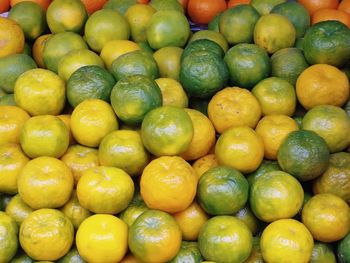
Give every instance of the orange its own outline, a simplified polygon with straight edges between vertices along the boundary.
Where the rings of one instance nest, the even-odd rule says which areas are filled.
[[[182,108],[184,108],[188,107],[188,97],[181,84],[181,83],[172,78],[159,78],[155,80],[161,91],[162,95],[162,105],[165,106],[174,106]]]
[[[222,48],[225,53],[228,49],[229,48],[228,43],[224,36],[220,33],[212,30],[201,30],[194,33],[189,40],[189,43],[193,42],[200,39],[205,39],[210,40],[216,43]]]
[[[10,7],[10,0],[3,0],[5,1],[1,1],[0,6],[0,13],[3,13],[8,11]]]
[[[231,127],[243,126],[247,126],[251,128],[255,128],[261,116],[261,108],[258,101],[254,96],[249,90],[237,87],[228,87],[216,93],[211,99],[208,106],[208,117],[212,122],[217,132],[221,134]]]
[[[196,201],[194,201],[189,207],[182,211],[174,214],[173,215],[182,232],[182,239],[184,240],[193,241],[197,240],[200,229],[209,218],[209,217]]]
[[[264,156],[266,159],[275,160],[277,159],[277,154],[281,144],[290,132],[295,131],[299,129],[297,124],[294,119],[285,115],[269,115],[262,118],[259,122],[255,130],[258,135],[262,138],[264,145]]]
[[[68,218],[61,212],[55,209],[40,209],[31,213],[21,224],[19,235],[19,239],[21,246],[26,253],[32,258],[39,261],[42,260],[49,260],[54,261],[65,255],[71,247],[74,237],[74,229],[72,224]]]
[[[130,27],[125,17],[113,10],[106,9],[102,9],[92,14],[88,19],[85,25],[85,37],[86,41],[92,50],[100,53],[105,44],[112,40],[116,40],[120,39],[125,40],[129,39],[130,33]]]
[[[69,168],[61,161],[52,157],[39,157],[29,161],[23,168],[17,180],[18,188],[19,193],[24,202],[34,209],[47,208],[55,208],[63,206],[70,198],[74,182],[72,174]]]
[[[157,156],[170,155],[177,155],[185,152],[188,148],[193,137],[193,125],[191,119],[184,109],[171,106],[162,106],[149,111],[143,119],[141,127],[141,133],[143,144],[149,152]]]
[[[317,11],[317,10],[326,8],[335,9],[338,7],[339,1],[340,0],[298,0],[298,3],[302,4],[308,11],[310,15],[311,15]]]
[[[103,166],[97,166],[89,169],[83,172],[81,177],[77,185],[77,196],[80,204],[85,208],[95,213],[108,214],[117,214],[126,208],[132,199],[134,192],[134,183],[129,175],[121,169],[113,167]]]
[[[29,214],[33,212],[34,210],[26,204],[24,202],[18,193],[17,195],[13,196],[7,206],[5,212],[14,219],[19,226],[20,226],[23,221],[29,216]]]
[[[216,140],[214,127],[210,120],[204,114],[199,111],[192,109],[184,109],[190,117],[192,122],[194,131],[193,136],[191,142],[189,146],[185,152],[180,156],[186,160],[195,160],[207,154],[214,145]]]
[[[235,169],[225,166],[218,166],[208,170],[200,177],[197,188],[197,199],[202,208],[210,215],[229,215],[237,212],[244,207],[248,199],[249,190],[249,186],[248,182],[242,174]]]
[[[315,241],[313,250],[312,252],[311,263],[318,262],[325,262],[334,263],[338,262],[336,260],[335,254],[333,251],[333,247],[329,244],[324,243],[320,242],[316,242]]]
[[[34,158],[41,156],[49,156],[57,158],[61,157],[67,149],[69,144],[69,131],[67,127],[64,122],[55,116],[49,115],[41,115],[30,118],[23,126],[20,136],[20,143],[23,150],[29,157]]]
[[[251,0],[250,4],[258,11],[261,16],[268,15],[274,7],[280,4],[287,2],[287,0]]]
[[[72,247],[68,253],[57,262],[62,263],[68,263],[74,261],[83,262],[83,260],[79,254],[79,253],[76,247],[74,246],[72,246]]]
[[[121,263],[140,263],[142,262],[133,255],[134,254],[129,253],[127,254],[126,254],[124,258],[119,262]]]
[[[325,64],[317,64],[309,67],[301,73],[297,80],[296,87],[296,91],[299,102],[303,105],[304,108],[309,109],[314,107],[318,105],[329,104],[327,105],[341,106],[348,100],[350,91],[349,85],[349,81],[344,73],[337,68],[333,66]]]
[[[127,251],[128,226],[123,221],[116,217],[111,215],[98,214],[90,217],[83,221],[76,234],[76,244],[79,254],[85,261],[92,262],[119,262],[123,258]]]
[[[51,32],[54,34],[64,32],[71,32],[80,33],[82,30],[88,17],[84,4],[78,0],[54,0],[49,6],[46,13],[47,23]]]
[[[133,200],[132,200],[128,207],[121,213],[120,212],[119,218],[122,220],[130,227],[141,214],[149,209],[145,204],[143,201],[137,202],[136,202]]]
[[[219,138],[216,144],[215,149],[215,154],[218,160],[219,164],[229,166],[239,170],[244,173],[248,173],[252,172],[258,168],[261,163],[263,159],[264,153],[264,147],[262,139],[256,134],[254,130],[246,126],[239,126],[237,127],[233,127],[225,131]]]
[[[100,143],[104,136],[110,132],[118,129],[118,121],[112,108],[108,103],[102,100],[96,99],[89,99],[80,103],[73,111],[71,117],[71,129],[74,137],[77,142],[85,146],[93,147],[97,147]]]
[[[189,0],[178,0],[178,1],[182,6],[184,9],[185,11],[187,9],[188,1]]]
[[[46,42],[52,34],[46,34],[38,37],[35,41],[32,48],[32,54],[33,58],[38,66],[41,68],[46,68],[46,66],[43,59],[43,52],[45,45]]]
[[[30,117],[27,112],[20,108],[16,106],[0,106],[0,145],[8,143],[19,143],[20,135],[21,130],[24,124]]]
[[[132,225],[129,229],[128,242],[130,251],[140,260],[148,262],[168,262],[177,254],[180,249],[181,243],[181,231],[174,218],[170,215],[162,211],[156,210],[148,210],[141,214]]]
[[[312,236],[307,228],[301,223],[293,219],[280,219],[268,225],[263,232],[261,237],[260,244],[263,259],[267,262],[277,262],[284,263],[288,262],[293,263],[308,263],[311,258],[314,242]]]
[[[234,214],[234,218],[235,217],[244,223],[245,223],[252,233],[254,235],[256,235],[259,229],[260,223],[260,222],[258,219],[251,210],[248,204],[245,207],[241,208],[238,212]]]
[[[98,151],[97,149],[84,146],[80,145],[76,144],[78,145],[73,145],[68,147],[67,151],[65,153],[61,158],[62,161],[71,169],[74,179],[75,184],[77,184],[82,175],[83,172],[88,169],[92,167],[95,167],[99,165],[98,156]]]
[[[22,74],[16,81],[14,89],[14,97],[17,105],[28,112],[31,116],[47,114],[58,115],[63,109],[65,102],[65,82],[57,75],[49,70],[39,69],[35,69],[29,70]]]
[[[227,8],[231,8],[237,6],[235,5],[246,4],[250,4],[251,0],[229,0],[227,4]]]
[[[15,256],[18,246],[18,227],[14,219],[12,218],[4,212],[0,210],[0,226],[2,230],[0,234],[0,237],[2,241],[2,245],[0,249],[0,261],[3,262],[10,262],[13,257]]]
[[[348,205],[344,200],[337,196],[332,194],[317,194],[310,199],[304,206],[302,212],[302,221],[310,231],[315,239],[324,242],[334,242],[344,238],[349,231],[350,227],[350,209]]]
[[[219,165],[215,155],[213,154],[208,154],[196,160],[192,165],[192,166],[196,173],[199,179],[207,170],[208,170]]]
[[[24,48],[24,44],[25,38],[24,33],[19,24],[12,20],[7,18],[0,17],[0,57],[3,57],[12,54],[19,53],[23,52]]]
[[[183,241],[181,243],[181,247],[178,253],[169,263],[181,262],[189,260],[191,262],[203,262],[202,256],[199,250],[199,248],[197,242],[193,242]]]
[[[9,144],[0,145],[0,192],[9,194],[13,194],[17,193],[17,180],[20,173],[22,169],[29,160],[29,159],[23,152],[21,148],[18,144]]]
[[[180,64],[181,56],[183,52],[183,49],[179,47],[175,47],[169,46],[170,47],[165,47],[158,49],[155,53],[154,51],[153,56],[157,63],[159,71],[160,76],[166,78],[171,78],[175,80],[179,81],[180,68]]]
[[[52,0],[10,0],[11,6],[12,7],[18,3],[25,1],[31,1],[36,3],[43,7],[44,10],[48,10],[47,9],[50,4]]]
[[[256,179],[265,174],[268,172],[275,171],[281,171],[281,169],[279,166],[277,161],[265,160],[263,160],[260,166],[252,173],[248,174],[248,175],[247,179],[250,185],[251,186],[256,180]]]
[[[298,180],[289,174],[281,171],[272,171],[264,174],[257,178],[251,186],[249,199],[251,208],[254,214],[261,220],[265,222],[272,222],[279,219],[292,218],[297,214],[302,206],[304,197],[304,192],[302,187]]]
[[[245,224],[233,216],[215,216],[208,220],[202,228],[199,234],[198,243],[200,251],[205,260],[216,262],[244,262],[249,256],[252,250],[252,234]]]
[[[81,0],[85,7],[88,14],[91,14],[98,10],[100,10],[107,1],[108,0]]]
[[[340,2],[338,8],[338,10],[344,11],[345,12],[349,14],[350,14],[350,1],[348,0],[344,0]]]
[[[317,10],[312,16],[312,25],[323,21],[332,20],[336,20],[343,23],[344,24],[348,27],[350,27],[350,14],[347,13],[341,10],[331,9],[319,9],[321,10]]]
[[[71,133],[70,123],[71,115],[69,114],[60,114],[62,115],[57,115],[58,118],[62,121],[63,121],[67,128],[69,132],[69,145],[75,144],[75,143],[72,132]]]
[[[149,4],[155,9],[158,11],[163,11],[168,10],[175,11],[179,12],[184,13],[184,10],[181,4],[178,0],[169,0],[165,1],[161,0],[151,0]]]
[[[294,46],[294,44],[296,37],[296,32],[295,28],[291,22],[285,17],[281,15],[277,14],[268,14],[260,17],[255,26],[254,31],[254,42],[259,46],[265,49],[268,53],[272,54],[281,49],[290,47]]]
[[[226,10],[227,6],[226,1],[224,0],[218,0],[214,1],[208,0],[190,0],[188,1],[187,10],[188,14],[190,18],[194,23],[201,24],[208,24],[217,14]]]
[[[156,209],[171,213],[179,212],[190,206],[194,199],[196,192],[198,179],[191,165],[180,157],[176,156],[163,156],[152,161],[147,165],[143,171],[140,182],[140,193],[147,206],[152,209]]]

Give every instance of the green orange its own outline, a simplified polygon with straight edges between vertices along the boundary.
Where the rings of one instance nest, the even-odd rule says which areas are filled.
[[[310,263],[337,263],[336,258],[331,245],[326,243],[319,242],[315,242],[314,245],[311,258]]]
[[[350,258],[350,233],[349,233],[338,243],[337,248],[337,259],[338,259],[340,263],[346,263]]]
[[[235,217],[247,225],[253,235],[256,235],[260,229],[260,223],[261,223],[257,217],[254,214],[248,204],[245,207],[241,208],[238,212],[234,214]]]
[[[185,261],[189,261],[195,263],[201,263],[202,261],[202,257],[197,243],[195,242],[182,241],[181,243],[181,247],[178,253],[177,254],[169,263],[181,263]]]
[[[249,3],[262,15],[266,15],[269,14],[274,7],[275,6],[282,3],[286,2],[286,0],[253,0]]]
[[[151,0],[150,3],[150,5],[158,11],[166,10],[170,10],[177,11],[183,13],[184,13],[184,10],[179,1],[175,0],[169,0],[165,1],[161,0]]]
[[[200,30],[196,32],[190,37],[190,38],[188,42],[190,43],[197,40],[201,39],[205,39],[213,41],[220,45],[224,51],[225,52],[228,50],[229,46],[227,41],[224,36],[220,33],[212,30]]]
[[[205,51],[209,51],[215,54],[219,57],[224,57],[225,52],[224,51],[222,47],[216,42],[212,40],[206,39],[198,39],[188,43],[184,49],[182,54],[181,56],[181,60],[185,59],[184,58],[192,53],[200,50]]]
[[[14,219],[19,226],[20,226],[23,221],[29,216],[29,214],[33,212],[34,210],[23,201],[19,194],[13,196],[7,206],[5,212]]]
[[[263,160],[259,167],[253,172],[248,175],[247,179],[250,185],[251,186],[258,178],[266,173],[273,171],[280,171],[281,169],[277,161],[265,160]]]
[[[160,76],[166,78],[172,78],[178,81],[179,81],[180,67],[180,61],[183,50],[183,48],[170,46],[171,47],[165,47],[158,49],[155,53],[154,51],[153,56],[154,58],[157,63]]]
[[[18,246],[18,227],[14,219],[13,219],[8,215],[4,212],[0,211],[0,224],[1,232],[0,236],[2,241],[2,244],[0,250],[0,261],[3,262],[8,262],[15,256]]]

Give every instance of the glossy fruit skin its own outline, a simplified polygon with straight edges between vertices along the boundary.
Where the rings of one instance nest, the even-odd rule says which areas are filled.
[[[198,31],[192,35],[188,42],[190,43],[197,40],[201,39],[205,39],[213,41],[220,45],[222,49],[223,49],[225,53],[228,49],[229,48],[228,45],[227,41],[223,35],[216,31],[210,30],[202,30]]]
[[[256,9],[257,9],[260,14],[261,15],[265,15],[269,14],[274,7],[275,6],[282,3],[286,2],[286,0],[253,0],[249,3]]]
[[[179,81],[180,67],[180,62],[183,51],[183,49],[179,47],[173,47],[169,46],[171,47],[164,47],[159,49],[153,53],[153,56],[157,63],[159,71],[159,75],[164,78],[170,78]]]
[[[155,80],[161,91],[162,95],[162,105],[165,106],[176,106],[182,108],[187,108],[188,106],[188,97],[182,86],[179,82],[172,78],[159,78]]]
[[[13,196],[7,206],[5,212],[15,220],[18,226],[20,226],[23,221],[29,216],[29,214],[33,212],[34,210],[26,204],[24,202],[18,193],[17,195]]]
[[[344,24],[349,28],[350,26],[350,15],[344,11],[337,9],[320,9],[322,10],[317,10],[312,16],[312,25],[324,21],[332,20],[336,20]]]
[[[181,243],[181,231],[176,222],[169,214],[158,210],[148,210],[139,216],[129,229],[128,242],[130,250],[136,257],[149,262],[166,262],[174,258],[180,249]]]
[[[263,160],[260,166],[253,172],[249,174],[248,173],[247,179],[250,185],[250,186],[261,176],[268,172],[275,171],[281,171],[281,169],[277,161]]]
[[[22,247],[26,253],[32,258],[36,260],[56,260],[66,254],[69,250],[73,242],[74,234],[74,229],[72,224],[64,214],[58,210],[54,209],[48,209],[40,209],[33,212],[22,222],[19,233],[19,240]]]
[[[86,261],[81,258],[83,257],[80,256],[78,251],[77,248],[73,247],[66,255],[58,260],[57,263],[86,263]]]
[[[245,206],[232,216],[234,216],[235,217],[244,223],[245,223],[248,228],[249,228],[253,235],[256,235],[260,229],[261,222],[259,220],[254,214],[248,204],[245,205],[247,206]]]
[[[208,39],[199,39],[191,41],[187,44],[183,51],[181,55],[181,60],[182,60],[187,56],[196,51],[201,50],[209,51],[216,54],[219,57],[224,57],[225,53],[222,47],[216,42],[212,40]]]
[[[203,260],[197,243],[195,242],[182,241],[181,243],[181,247],[178,253],[177,254],[169,263],[176,263],[187,262],[187,261],[195,263],[199,263]]]
[[[119,262],[123,258],[127,251],[128,226],[124,222],[115,216],[103,214],[96,214],[83,221],[76,234],[76,246],[81,257],[88,262],[107,262],[105,263]]]
[[[6,18],[1,17],[0,20],[0,24],[1,28],[0,33],[0,38],[4,41],[1,45],[0,57],[4,57],[12,54],[19,53],[23,52],[24,48],[25,38],[23,31],[20,26],[16,22]]]
[[[0,236],[2,241],[2,245],[0,251],[0,261],[3,262],[8,262],[15,256],[18,246],[18,227],[14,219],[13,219],[4,212],[0,210],[0,226],[1,232]]]
[[[187,8],[187,12],[191,20],[192,21],[198,24],[207,24],[219,13],[223,12],[227,8],[227,4],[226,1],[222,0],[213,1],[209,0],[189,0],[188,3]]]
[[[229,167],[221,166],[210,169],[202,175],[198,183],[197,198],[201,206],[208,214],[215,215],[228,215],[236,213],[246,204],[248,197],[249,184],[242,174],[237,170]]]
[[[297,131],[291,132],[282,143],[278,152],[278,160],[279,164],[283,170],[291,174],[302,181],[308,181],[316,178],[326,171],[329,163],[330,154],[325,140],[316,134],[315,132],[301,130]]]
[[[337,247],[337,259],[338,259],[340,263],[346,263],[349,261],[350,255],[350,234],[349,232],[338,244]]]
[[[252,248],[252,235],[247,226],[236,218],[231,216],[215,216],[208,220],[201,230],[198,239],[199,247],[203,257],[207,260],[218,262],[228,262],[233,263],[244,262],[250,255]]]
[[[339,1],[335,0],[298,0],[298,2],[304,6],[308,11],[310,14],[311,15],[316,11],[320,9],[329,8],[335,9],[338,7]]]
[[[332,247],[328,244],[320,242],[315,242],[314,245],[311,258],[310,263],[335,263],[337,262],[336,259],[335,255],[334,255]]]

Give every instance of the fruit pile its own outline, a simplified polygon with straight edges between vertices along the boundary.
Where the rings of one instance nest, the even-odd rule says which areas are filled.
[[[94,262],[99,263],[182,262],[250,263],[256,262],[281,263],[335,262],[350,263],[350,28],[350,0],[229,0],[0,0],[0,86],[0,262]]]

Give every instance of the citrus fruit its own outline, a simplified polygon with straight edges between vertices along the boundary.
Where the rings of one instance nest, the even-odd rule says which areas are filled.
[[[4,212],[0,211],[0,228],[1,230],[0,235],[2,242],[2,244],[0,250],[0,260],[3,262],[8,262],[15,256],[18,246],[18,227],[14,219],[12,218]]]
[[[184,108],[188,107],[188,99],[187,95],[182,86],[179,82],[174,79],[170,78],[159,78],[155,80],[161,91],[162,97],[162,105],[165,106],[174,106],[182,108]]]
[[[208,219],[209,218],[205,211],[204,211],[196,201],[194,201],[191,205],[184,210],[173,214],[174,217],[181,230],[182,234],[182,239],[184,240],[193,241],[197,240],[199,232],[201,228]]]
[[[88,17],[88,15],[84,5],[81,1],[77,0],[54,0],[49,6],[47,10],[46,15],[47,23],[51,32],[55,34],[63,32],[71,32],[80,33],[82,30]]]
[[[292,132],[298,130],[298,126],[296,122],[291,118],[285,115],[269,115],[262,118],[257,125],[255,130],[258,135],[262,138],[264,145],[264,156],[266,159],[275,160],[277,159],[277,154],[282,143],[287,136]]]
[[[272,67],[271,75],[274,77],[278,77],[286,80],[293,85],[295,85],[298,77],[308,66],[308,64],[301,50],[297,48],[284,48],[286,49],[281,49],[273,54],[271,57],[271,69]]]
[[[333,250],[333,248],[328,244],[320,242],[315,242],[314,245],[311,258],[310,263],[324,262],[335,263],[337,262]]]
[[[337,250],[337,259],[338,259],[340,263],[345,263],[349,260],[350,254],[349,255],[350,249],[349,251],[350,243],[350,234],[348,234],[338,243]]]
[[[166,46],[170,46],[183,47],[186,43],[190,34],[190,27],[185,15],[180,12],[173,10],[157,11],[151,18],[148,25],[146,32],[147,38],[148,43],[150,44],[151,48],[156,50]]]
[[[198,179],[191,165],[180,157],[176,156],[164,156],[155,159],[148,164],[143,171],[140,182],[140,193],[147,206],[152,209],[156,209],[171,213],[179,212],[189,207],[195,198]]]
[[[251,0],[250,3],[260,14],[261,15],[268,15],[275,6],[286,2],[286,0]]]
[[[85,263],[85,262],[79,254],[79,253],[77,249],[78,248],[72,247],[68,253],[63,257],[58,260],[57,263],[73,263],[71,262],[78,263]]]
[[[261,237],[260,244],[263,259],[267,262],[280,262],[307,263],[311,258],[314,242],[312,236],[307,228],[301,223],[293,219],[280,219],[268,225],[263,232]]]
[[[339,1],[337,0],[298,0],[298,2],[304,6],[308,11],[310,14],[311,15],[316,11],[320,9],[328,8],[335,9],[338,7]]]
[[[249,174],[248,173],[247,179],[249,183],[250,186],[261,176],[269,172],[274,171],[281,171],[281,169],[277,161],[265,160],[263,160],[259,167],[253,172]]]
[[[350,211],[349,207],[345,201],[339,197],[335,195],[331,194],[318,194],[314,196],[304,205],[302,213],[302,221],[305,226],[309,229],[315,239],[319,241],[326,242],[332,242],[337,241],[345,237],[349,231],[350,223]]]
[[[205,115],[208,116],[208,108],[209,100],[207,99],[195,98],[191,98],[191,100],[189,102],[189,107],[193,109],[195,109],[201,112]]]
[[[131,34],[131,39],[136,42],[140,42],[147,41],[147,37],[146,32],[148,24],[152,16],[156,11],[157,10],[150,5],[139,4],[135,4],[128,8],[125,14],[125,18],[126,18],[130,26]]]
[[[182,241],[181,243],[181,247],[178,253],[177,254],[169,263],[178,263],[188,260],[195,263],[199,263],[202,262],[202,257],[200,251],[196,242],[192,242]]]
[[[122,263],[140,263],[142,262],[133,255],[134,254],[128,253],[127,253],[124,258],[119,262]]]
[[[30,117],[27,112],[20,108],[16,106],[0,106],[0,145],[11,143],[19,143],[20,135],[21,130],[24,124]]]
[[[197,198],[201,206],[208,214],[215,215],[229,215],[237,212],[244,207],[248,199],[249,187],[248,181],[245,178],[239,171],[233,168],[222,166],[217,166],[206,171],[200,178],[198,183]]]
[[[253,95],[253,94],[246,89],[241,88],[237,87],[228,87],[218,92],[213,96],[208,105],[208,117],[212,122],[217,132],[221,134],[231,127],[235,127],[245,125],[252,128],[255,128],[261,116],[261,108],[257,99]]]
[[[115,216],[102,214],[98,214],[90,217],[83,221],[76,234],[76,244],[79,254],[85,261],[92,262],[118,262],[123,258],[127,251],[127,243],[128,229],[126,224],[121,220]]]
[[[128,241],[130,251],[140,260],[150,262],[167,262],[174,258],[180,249],[181,243],[181,231],[174,218],[170,215],[162,211],[156,210],[148,210],[141,214],[129,228]]]
[[[349,0],[344,0],[340,2],[338,6],[338,10],[341,10],[349,14],[350,14],[350,6],[349,2],[350,4]]]
[[[90,65],[95,65],[104,68],[104,63],[102,59],[95,53],[89,50],[85,49],[80,49],[82,50],[73,50],[68,53],[61,58],[58,64],[58,74],[63,80],[67,81],[74,72],[82,67]]]
[[[350,15],[347,13],[341,10],[333,9],[319,9],[321,10],[317,10],[312,16],[312,24],[315,24],[323,21],[334,20],[341,22],[344,24],[349,28],[350,26]]]
[[[109,0],[103,5],[103,9],[109,9],[117,12],[124,16],[127,10],[132,6],[144,0]]]
[[[150,54],[153,55],[154,51],[150,46],[148,42],[146,41],[142,41],[144,42],[138,42],[136,43],[140,49],[141,50]]]
[[[349,60],[350,56],[350,30],[347,26],[342,23],[338,21],[325,21],[316,24],[309,28],[306,33],[304,37],[303,46],[305,57],[310,64],[327,64],[332,65],[338,67],[342,66]]]
[[[252,234],[245,224],[233,216],[215,216],[207,221],[200,231],[198,239],[198,243],[202,256],[207,260],[215,262],[244,262],[250,255],[252,248]]]
[[[275,6],[271,11],[271,13],[279,14],[284,16],[288,18],[288,20],[292,23],[295,28],[296,32],[296,38],[300,38],[303,37],[306,31],[310,26],[310,16],[307,10],[304,6],[297,2],[285,2]]]
[[[114,85],[115,81],[113,77],[108,71],[101,67],[96,65],[90,65],[81,67],[74,72],[70,77],[67,82],[66,90],[67,98],[69,103],[72,107],[76,107],[80,103],[85,100],[90,99],[100,99],[105,101],[109,101],[111,92]]]
[[[296,90],[298,101],[302,104],[304,108],[309,109],[314,107],[318,105],[329,104],[327,105],[341,106],[348,100],[350,91],[349,85],[349,81],[344,73],[337,68],[333,66],[325,64],[317,64],[309,67],[303,71],[297,80],[296,86]]]
[[[24,49],[25,38],[24,33],[19,24],[11,19],[7,18],[0,17],[0,42],[1,40],[0,49],[0,57],[2,57],[13,54],[17,53],[21,53]]]
[[[79,229],[78,228],[83,221],[87,218],[92,215],[92,213],[81,205],[79,202],[76,192],[76,190],[73,190],[73,191],[70,198],[60,210],[64,213],[67,218],[71,221],[75,229]]]
[[[32,263],[33,261],[28,255],[23,252],[24,253],[18,253],[14,256],[10,262],[13,263]]]
[[[23,150],[29,157],[34,158],[41,156],[49,156],[58,158],[62,156],[68,148],[69,142],[69,131],[63,121],[61,121],[58,117],[50,115],[41,115],[32,117],[23,125],[20,136],[20,143]]]
[[[263,116],[269,115],[280,114],[290,116],[294,115],[297,100],[294,86],[287,81],[283,79],[275,77],[271,77],[265,79],[261,81],[256,85],[254,87],[251,92],[257,99],[260,104]]]
[[[20,173],[22,169],[29,160],[29,159],[23,152],[20,146],[17,144],[8,143],[10,144],[6,144],[0,145],[0,192],[3,193],[13,194],[17,193],[17,180]]]
[[[270,75],[271,67],[269,56],[265,50],[254,44],[249,44],[241,43],[243,44],[238,44],[228,50],[226,54],[224,59],[227,64],[229,71],[230,77],[230,81],[231,85],[236,85],[243,88],[251,88],[255,85],[260,81],[266,78]]]
[[[67,150],[63,156],[62,155],[61,160],[71,169],[74,179],[75,185],[76,185],[82,175],[82,172],[92,167],[95,167],[99,165],[98,156],[98,150],[93,148],[88,147],[77,144],[78,145],[73,145],[69,146]]]
[[[272,54],[279,50],[284,48],[293,47],[296,37],[296,31],[292,23],[285,17],[281,15],[277,14],[267,14],[269,15],[262,16],[257,22],[254,29],[254,42],[259,46],[265,49],[268,53]]]
[[[227,4],[225,0],[218,0],[214,1],[210,0],[189,0],[188,3],[187,8],[187,12],[192,22],[199,24],[208,24],[217,14],[226,10],[227,6]]]
[[[240,43],[252,43],[253,39],[254,27],[260,16],[256,9],[250,5],[243,4],[232,8],[230,8],[223,12],[220,18],[219,25],[219,29],[220,33],[224,36],[229,44],[232,45]]]
[[[186,45],[181,56],[181,60],[182,60],[187,56],[193,53],[194,52],[201,50],[202,51],[208,51],[213,53],[222,58],[222,56],[223,58],[225,53],[222,47],[216,42],[212,40],[206,39],[202,38],[204,39],[198,39],[191,42]]]
[[[130,176],[126,172],[121,169],[114,167],[102,166],[98,166],[86,170],[82,172],[82,176],[79,180],[77,186],[77,196],[80,204],[85,208],[95,213],[106,214],[117,214],[126,208],[132,199],[134,192],[134,184]]]
[[[133,200],[132,200],[128,207],[120,213],[119,218],[122,220],[130,227],[141,214],[149,209],[145,204],[143,201],[141,201],[137,203],[133,203]]]
[[[326,171],[313,182],[313,191],[315,194],[324,193],[329,193],[337,195],[342,198],[348,203],[350,203],[350,153],[342,152],[338,152],[340,153],[335,153],[330,156],[330,160],[329,165]]]
[[[210,120],[202,113],[196,110],[192,109],[184,109],[190,117],[192,121],[193,127],[193,137],[189,146],[185,152],[180,156],[186,160],[195,160],[207,154],[214,145],[216,140],[214,127]]]
[[[139,50],[135,50],[122,55],[113,61],[112,65],[110,70],[117,82],[123,78],[135,75],[143,75],[148,77],[152,79],[156,79],[159,75],[158,68],[157,64],[152,55],[144,51]]]
[[[43,59],[43,52],[46,42],[52,35],[53,34],[46,34],[39,36],[34,42],[34,43],[32,47],[32,56],[38,67],[42,68],[46,68],[46,66]]]
[[[76,141],[85,146],[94,147],[98,146],[105,135],[114,130],[117,130],[119,126],[117,118],[113,111],[112,107],[106,102],[102,100],[98,99],[89,99],[80,103],[73,111],[71,117],[71,129],[74,137]]]
[[[74,231],[72,223],[69,220],[63,213],[55,209],[40,209],[33,212],[22,222],[19,233],[19,240],[22,248],[30,257],[36,260],[56,260],[65,255],[69,250],[73,242],[74,235]]]
[[[305,130],[310,130],[315,132],[325,140],[331,153],[340,151],[344,149],[349,145],[350,141],[349,135],[350,131],[350,121],[349,117],[344,110],[338,107],[330,105],[320,105],[313,108],[307,112],[302,121],[302,128]]]
[[[24,1],[26,2],[21,2],[12,7],[9,13],[8,17],[18,23],[22,29],[26,39],[30,41],[34,40],[38,37],[44,33],[47,27],[45,14],[45,10],[38,4],[34,2],[28,1]]]
[[[183,52],[183,49],[179,47],[175,47],[169,46],[170,47],[165,47],[158,49],[155,53],[154,51],[153,56],[158,66],[159,74],[161,77],[170,78],[179,81],[180,67],[180,62],[181,56]]]
[[[190,43],[197,40],[201,39],[205,39],[210,40],[216,43],[221,46],[225,53],[227,51],[229,47],[227,41],[224,36],[220,33],[215,31],[209,30],[207,30],[203,29],[205,30],[200,30],[194,33],[191,37],[188,42]]]
[[[99,146],[98,154],[99,158],[99,164],[106,166],[111,166],[116,167],[122,169],[130,175],[135,176],[140,175],[142,171],[149,161],[149,155],[144,148],[139,132],[135,131],[122,130],[118,130],[110,133],[104,137]]]
[[[63,206],[70,198],[73,188],[74,180],[70,169],[61,161],[52,157],[39,157],[29,161],[22,169],[17,180],[19,194],[25,203],[34,209],[47,208],[55,208]]]
[[[228,6],[228,8],[230,8],[234,7],[238,5],[245,4],[250,4],[251,0],[229,0],[227,4]]]
[[[272,171],[264,174],[257,178],[256,179],[251,186],[249,199],[251,208],[254,214],[261,220],[267,222],[272,222],[280,219],[291,218],[296,215],[302,206],[303,203],[304,193],[302,186],[294,177],[287,173],[280,171]],[[275,193],[272,195],[269,193]]]
[[[3,95],[0,99],[0,105],[5,106],[17,106],[17,105],[14,98],[14,94],[12,92],[11,94],[7,94]]]
[[[208,154],[198,159],[194,162],[192,166],[196,173],[199,179],[207,170],[208,170],[219,165],[217,161],[216,156],[213,154]]]
[[[46,11],[48,7],[51,2],[51,0],[10,0],[11,7],[15,6],[18,3],[25,1],[30,1],[34,2],[38,4]]]
[[[177,155],[186,151],[190,144],[194,134],[193,125],[190,117],[183,109],[171,106],[163,106],[154,109],[147,113],[142,122],[141,131],[142,140],[144,145],[149,152],[157,156],[168,155]]]
[[[249,257],[244,263],[259,263],[264,262],[263,259],[261,252],[260,245],[260,237],[257,236],[253,236],[253,246],[252,251]]]
[[[165,0],[167,1],[159,0],[151,0],[149,4],[155,9],[158,11],[166,11],[164,10],[177,11],[183,13],[184,13],[184,10],[182,6],[179,1],[175,0]]]
[[[149,77],[142,75],[132,75],[122,78],[113,88],[111,94],[111,103],[114,110],[116,114],[121,120],[127,124],[136,125],[141,123],[148,112],[162,105],[162,95],[160,90],[157,84]]]
[[[249,228],[253,235],[257,234],[259,228],[259,224],[260,222],[257,218],[253,213],[248,205],[244,206],[246,207],[241,208],[238,212],[234,214],[234,218],[235,217],[244,223],[245,223],[248,228]]]
[[[24,220],[26,218],[30,215],[29,214],[33,212],[33,209],[26,204],[24,202],[21,198],[19,194],[13,196],[7,206],[5,212],[14,219],[19,226]]]
[[[33,59],[29,56],[25,54],[13,54],[0,58],[0,88],[9,93],[13,93],[15,83],[18,77],[23,73],[31,69],[37,68],[37,66]]]
[[[264,148],[262,139],[256,134],[254,130],[246,126],[241,126],[237,127],[232,127],[225,131],[219,138],[216,144],[215,149],[215,154],[218,160],[219,164],[229,166],[238,170],[244,173],[248,173],[252,172],[258,168],[262,161],[264,154]]]
[[[88,19],[85,25],[85,37],[86,41],[92,50],[100,53],[105,44],[112,40],[116,40],[120,39],[125,40],[129,38],[130,34],[130,27],[126,19],[122,15],[115,11],[107,9],[102,9],[92,14]]]
[[[0,13],[2,13],[7,12],[10,8],[10,0],[4,0],[6,1],[2,1],[0,5]]]
[[[103,6],[107,1],[108,0],[81,0],[85,7],[85,8],[89,15],[90,15],[96,11],[101,9]]]
[[[62,57],[71,51],[83,49],[87,49],[88,47],[86,43],[81,36],[72,32],[65,32],[61,33],[55,34],[48,38],[43,49],[43,54],[42,52],[43,60],[45,65],[48,69],[57,73],[58,71],[58,65]]]
[[[323,173],[328,167],[330,157],[328,148],[325,140],[319,136],[315,132],[304,130],[294,131],[289,134],[282,143],[278,152],[278,160],[279,164],[283,170],[291,174],[302,181],[308,181],[314,179]]]
[[[222,14],[222,13],[223,12],[219,13],[215,16],[214,17],[208,24],[208,26],[207,24],[208,30],[209,30],[217,32],[220,32],[219,27],[220,18]]]
[[[223,59],[215,54],[209,51],[201,50],[192,53],[183,58],[181,62],[180,75],[180,80],[184,88],[189,96],[197,97],[202,98],[209,98],[218,91],[225,87],[228,81],[229,75],[228,69]]]

